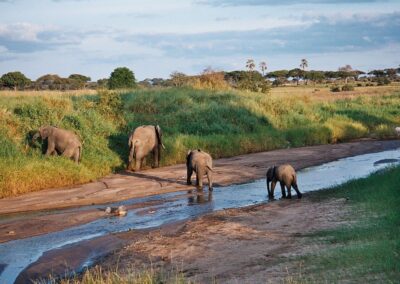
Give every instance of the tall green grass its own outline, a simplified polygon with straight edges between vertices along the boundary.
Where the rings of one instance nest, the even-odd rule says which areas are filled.
[[[352,206],[351,215],[348,217],[351,225],[344,226],[331,230],[326,230],[312,234],[310,242],[315,243],[322,243],[324,249],[320,249],[318,253],[311,254],[301,257],[303,270],[302,277],[298,279],[298,283],[312,283],[316,282],[325,283],[398,283],[400,276],[400,193],[399,189],[400,177],[400,167],[396,167],[374,174],[367,178],[357,180],[327,191],[322,191],[313,195],[317,202],[329,198],[347,198]]]
[[[321,98],[315,99],[311,96],[295,96],[296,88],[292,88],[295,94],[278,96],[247,92],[196,90],[188,88],[171,89],[139,90],[121,94],[102,92],[96,95],[72,95],[0,96],[0,197],[10,196],[51,187],[58,187],[90,181],[126,167],[128,151],[128,136],[135,127],[145,124],[159,124],[163,130],[166,149],[163,154],[162,165],[169,165],[183,162],[188,148],[201,148],[210,152],[214,158],[225,157],[248,153],[282,148],[331,143],[364,137],[386,138],[393,135],[393,128],[400,123],[400,117],[398,111],[400,104],[400,92],[387,96],[361,97],[354,99],[321,102]],[[45,157],[41,154],[45,147],[37,143],[33,145],[30,141],[34,131],[44,124],[54,125],[75,131],[84,140],[82,163],[77,166],[73,162],[61,157]]]

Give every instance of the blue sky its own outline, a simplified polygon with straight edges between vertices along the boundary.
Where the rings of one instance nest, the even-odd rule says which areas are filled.
[[[17,70],[21,71],[32,79],[48,73],[54,73],[65,77],[72,73],[80,73],[90,76],[95,80],[109,76],[114,67],[125,66],[132,69],[139,80],[150,77],[168,77],[170,73],[177,70],[189,74],[197,74],[207,67],[223,70],[244,69],[246,60],[251,57],[257,62],[266,61],[269,71],[283,68],[290,69],[298,66],[302,58],[308,58],[310,69],[334,69],[347,64],[366,71],[373,69],[400,66],[400,0],[308,0],[304,1],[286,0],[151,0],[144,1],[132,0],[34,0],[0,0],[0,74]]]

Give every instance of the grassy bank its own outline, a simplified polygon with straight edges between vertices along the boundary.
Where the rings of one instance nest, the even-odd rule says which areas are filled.
[[[373,175],[367,178],[353,181],[328,191],[322,191],[313,196],[317,202],[329,198],[347,198],[351,204],[352,210],[349,217],[350,225],[331,230],[318,232],[312,235],[310,242],[314,245],[318,242],[322,248],[315,254],[310,254],[296,260],[302,263],[302,276],[289,277],[292,283],[341,283],[345,282],[352,283],[397,283],[400,278],[400,192],[398,186],[400,182],[400,166]]]
[[[183,162],[187,149],[199,147],[208,151],[216,158],[281,148],[331,143],[364,137],[386,138],[392,136],[394,126],[400,124],[398,113],[400,102],[400,91],[383,91],[384,95],[365,95],[354,95],[350,98],[332,100],[331,96],[304,94],[296,94],[296,87],[291,92],[285,90],[284,94],[270,95],[234,91],[214,92],[204,90],[180,89],[139,90],[127,93],[113,94],[105,92],[98,94],[70,94],[0,95],[0,197],[10,196],[51,187],[59,187],[89,181],[126,167],[128,153],[127,144],[129,134],[136,126],[144,124],[158,124],[163,128],[166,148],[162,160],[163,166]],[[84,141],[82,164],[78,166],[66,159],[59,157],[44,158],[42,154],[43,148],[37,142],[34,146],[30,141],[34,131],[44,123],[74,130]]]

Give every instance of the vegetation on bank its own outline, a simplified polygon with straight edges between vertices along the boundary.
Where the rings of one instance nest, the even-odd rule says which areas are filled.
[[[0,96],[0,197],[11,196],[51,187],[58,187],[87,182],[126,167],[128,151],[127,143],[130,132],[136,127],[143,124],[159,124],[164,132],[164,142],[166,149],[163,154],[162,165],[169,165],[183,162],[188,148],[201,148],[207,150],[216,158],[282,148],[339,142],[364,137],[384,138],[393,136],[393,128],[400,124],[398,113],[400,102],[400,92],[396,91],[386,96],[359,96],[353,99],[325,100],[318,96],[308,95],[295,95],[297,88],[293,88],[288,94],[270,95],[249,92],[196,90],[189,88],[168,88],[164,89],[138,90],[125,93],[116,93],[105,91],[88,95],[35,95]],[[47,124],[73,130],[84,140],[82,162],[79,166],[67,159],[60,157],[43,157],[42,152],[45,148],[38,143],[32,144],[31,139],[35,130]]]
[[[310,197],[318,201],[325,200],[329,198],[346,198],[351,206],[351,213],[348,217],[348,225],[333,229],[321,231],[311,235],[310,241],[314,247],[317,242],[321,246],[318,251],[301,257],[294,262],[301,262],[301,275],[292,275],[287,278],[287,283],[340,283],[344,282],[353,283],[397,283],[400,278],[400,192],[398,186],[400,182],[400,167],[396,167],[373,174],[367,178],[351,181],[335,188],[314,193]]]

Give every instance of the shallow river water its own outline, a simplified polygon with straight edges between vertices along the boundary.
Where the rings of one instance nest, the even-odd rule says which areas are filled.
[[[110,204],[80,207],[75,209],[63,210],[67,212],[92,208],[104,208],[108,206],[130,205],[145,203],[137,209],[129,211],[127,216],[122,218],[102,218],[89,223],[74,227],[61,231],[24,239],[16,240],[0,244],[0,283],[13,283],[21,271],[34,262],[45,252],[71,244],[109,234],[117,232],[155,227],[177,221],[193,218],[213,211],[231,208],[235,208],[268,202],[265,179],[261,179],[250,183],[217,188],[211,193],[205,188],[203,194],[180,192],[159,195],[123,201]],[[304,169],[298,172],[298,183],[300,191],[304,193],[334,186],[345,182],[349,180],[364,177],[371,173],[394,163],[396,159],[400,159],[400,150],[387,151],[356,156],[342,159],[321,165]],[[281,192],[278,184],[275,190],[275,198],[280,198]],[[297,198],[293,189],[292,194],[293,198]],[[392,159],[378,163],[374,163],[385,159]],[[18,218],[18,216],[13,216],[9,218]],[[47,214],[44,212],[35,214]]]

